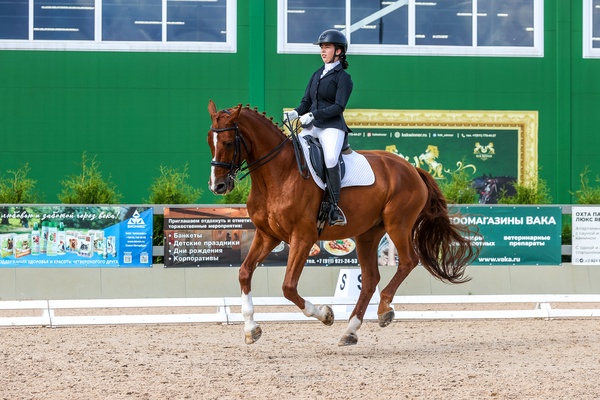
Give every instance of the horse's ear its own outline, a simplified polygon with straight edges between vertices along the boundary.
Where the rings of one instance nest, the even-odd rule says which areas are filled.
[[[242,104],[238,104],[238,106],[231,114],[231,119],[233,120],[237,120],[237,118],[238,118],[242,108]]]
[[[216,106],[214,102],[210,98],[208,105],[208,111],[211,116],[215,115],[217,112]]]

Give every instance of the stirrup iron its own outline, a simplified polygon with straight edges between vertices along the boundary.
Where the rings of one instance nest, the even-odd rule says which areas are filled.
[[[332,204],[331,207],[332,207],[329,214],[329,225],[332,226],[345,226],[347,222],[346,219],[345,215],[341,209],[335,204]]]

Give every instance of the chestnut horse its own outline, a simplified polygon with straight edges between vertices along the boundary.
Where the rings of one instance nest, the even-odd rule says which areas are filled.
[[[357,344],[357,332],[380,279],[377,252],[381,238],[387,231],[398,252],[399,265],[388,285],[381,291],[378,312],[379,325],[384,328],[394,320],[394,310],[391,303],[398,287],[419,262],[436,278],[451,283],[461,283],[469,280],[464,271],[466,266],[479,252],[470,239],[470,233],[467,227],[451,224],[445,199],[435,181],[428,173],[394,154],[386,151],[360,151],[367,159],[375,173],[375,183],[369,186],[346,187],[342,189],[339,204],[348,221],[346,226],[326,226],[319,237],[317,227],[317,216],[324,193],[314,182],[298,173],[296,158],[292,142],[281,129],[263,114],[242,105],[218,112],[214,103],[210,99],[208,109],[212,122],[207,141],[213,155],[209,187],[213,193],[223,195],[233,190],[239,170],[247,170],[251,177],[251,188],[247,202],[247,211],[257,230],[248,253],[239,270],[246,344],[252,344],[260,338],[262,330],[254,320],[254,312],[251,294],[251,281],[255,269],[282,240],[289,244],[289,254],[285,276],[282,287],[284,296],[300,308],[306,316],[316,318],[326,325],[332,325],[334,321],[333,310],[327,305],[317,307],[299,295],[297,287],[312,245],[319,240],[332,240],[354,237],[356,242],[356,251],[362,274],[362,286],[357,303],[351,314],[348,326],[339,343],[343,345]]]

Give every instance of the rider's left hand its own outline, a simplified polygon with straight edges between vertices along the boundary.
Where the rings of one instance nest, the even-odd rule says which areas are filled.
[[[306,127],[311,125],[314,120],[314,117],[312,113],[308,113],[303,115],[300,117],[300,122],[303,127]]]

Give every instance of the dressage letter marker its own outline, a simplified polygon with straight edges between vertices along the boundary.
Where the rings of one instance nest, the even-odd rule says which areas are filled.
[[[357,299],[360,293],[362,276],[360,269],[356,268],[352,269],[340,269],[334,297],[337,298],[344,298]],[[351,313],[354,308],[354,305],[333,305],[334,314],[342,314]],[[377,319],[377,306],[373,305],[368,305],[365,318],[370,319]],[[377,287],[371,301],[371,303],[375,302],[379,304],[380,298],[379,288]]]

